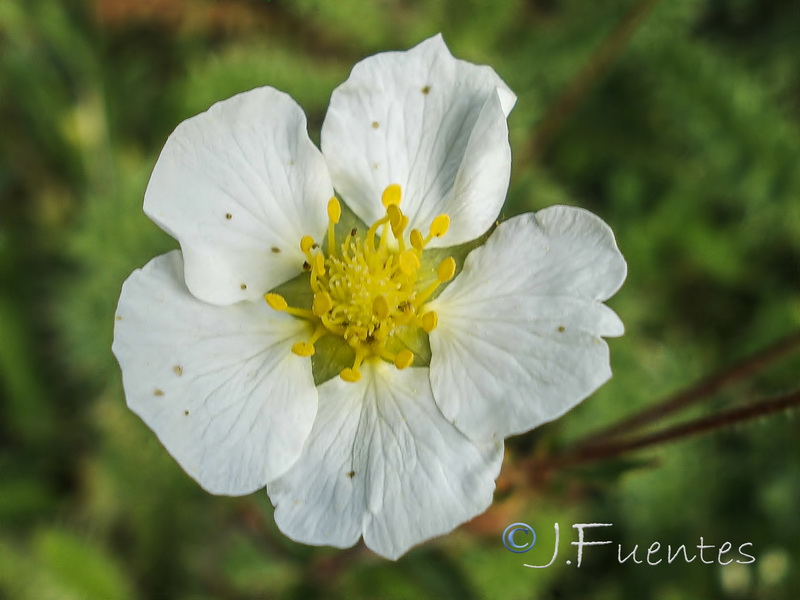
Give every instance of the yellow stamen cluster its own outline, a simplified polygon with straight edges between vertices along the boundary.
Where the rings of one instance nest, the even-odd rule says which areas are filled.
[[[310,285],[313,298],[311,309],[292,308],[279,294],[267,294],[265,299],[272,308],[311,321],[314,325],[314,331],[309,340],[295,343],[291,350],[299,356],[313,356],[315,342],[325,335],[340,335],[355,351],[354,365],[341,371],[340,376],[345,381],[355,382],[361,378],[360,367],[366,359],[379,358],[393,362],[398,369],[410,367],[414,360],[413,352],[405,349],[395,353],[389,349],[392,336],[404,327],[418,327],[429,333],[438,325],[436,312],[425,310],[424,304],[441,284],[453,278],[457,264],[452,257],[445,258],[438,267],[436,281],[422,289],[417,285],[423,249],[433,238],[445,235],[449,227],[450,219],[445,213],[434,218],[426,238],[415,228],[406,236],[409,218],[400,211],[401,187],[392,183],[381,195],[386,214],[372,224],[361,238],[356,229],[351,230],[340,245],[336,244],[335,227],[341,217],[341,206],[336,198],[330,198],[327,209],[329,221],[328,228],[327,255],[310,236],[302,236],[300,247],[306,258],[305,268],[310,271]]]

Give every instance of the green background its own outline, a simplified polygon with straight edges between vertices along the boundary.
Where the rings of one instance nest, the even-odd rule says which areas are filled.
[[[30,0],[0,4],[0,599],[60,600],[328,598],[359,599],[748,599],[795,600],[800,586],[800,447],[796,415],[784,414],[713,434],[540,476],[525,461],[569,448],[572,441],[750,354],[800,327],[800,4],[795,0],[608,0],[393,0],[375,1]],[[597,393],[558,422],[510,440],[495,502],[488,514],[392,563],[359,548],[347,552],[296,545],[277,531],[265,492],[238,499],[208,495],[182,472],[148,429],[125,406],[118,368],[110,352],[114,310],[122,282],[133,269],[177,245],[141,213],[144,187],[165,138],[180,121],[237,92],[268,84],[290,93],[307,111],[312,139],[317,140],[330,93],[357,60],[378,51],[407,48],[440,30],[455,56],[494,67],[520,98],[509,122],[514,160],[506,216],[563,202],[588,208],[609,222],[629,263],[628,281],[610,303],[626,323],[626,336],[610,342],[615,377]],[[621,542],[624,553],[649,544],[753,543],[754,564],[618,565],[615,547],[588,548],[581,569],[565,564],[576,521],[614,523],[594,538]],[[798,353],[683,415],[688,418],[797,388]],[[541,540],[529,554],[514,555],[503,548],[499,534],[514,520],[533,524]],[[521,564],[549,561],[554,521],[561,524],[562,554],[551,568],[532,571]],[[640,18],[621,30],[632,6]]]

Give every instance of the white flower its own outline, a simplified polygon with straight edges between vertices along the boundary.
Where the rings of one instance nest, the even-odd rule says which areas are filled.
[[[425,540],[449,531],[489,507],[502,458],[504,439],[560,416],[610,378],[608,347],[601,337],[622,335],[622,322],[602,303],[620,287],[627,269],[608,225],[584,210],[560,206],[506,220],[459,266],[444,248],[468,242],[489,231],[503,204],[511,169],[506,118],[516,98],[492,69],[453,59],[439,35],[406,52],[383,53],[361,61],[334,94],[322,129],[322,152],[309,141],[303,112],[286,94],[266,87],[239,94],[182,123],[170,137],[156,165],[145,196],[145,213],[180,242],[181,250],[154,259],[125,282],[119,303],[113,350],[121,365],[128,404],[152,429],[181,466],[209,492],[237,496],[267,486],[279,528],[291,538],[304,543],[348,547],[362,537],[373,551],[393,559]],[[342,207],[333,190],[369,228],[343,229]],[[300,274],[292,289],[306,290],[296,302],[277,287]],[[335,376],[315,385],[332,366]]]

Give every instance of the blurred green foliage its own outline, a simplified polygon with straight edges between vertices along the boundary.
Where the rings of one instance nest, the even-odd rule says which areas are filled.
[[[0,3],[0,476],[0,599],[107,599],[404,598],[795,599],[800,588],[800,442],[792,415],[641,453],[632,459],[558,473],[535,490],[499,493],[489,515],[390,564],[363,550],[341,551],[296,545],[277,532],[265,493],[234,499],[208,496],[181,471],[142,423],[125,408],[118,369],[110,351],[113,314],[121,283],[133,269],[177,244],[143,217],[143,190],[162,144],[176,124],[225,96],[266,84],[287,91],[306,108],[312,139],[317,137],[330,93],[357,59],[381,50],[407,48],[439,30],[458,57],[492,65],[520,96],[509,123],[515,162],[506,216],[564,202],[592,209],[612,226],[629,264],[628,282],[611,303],[627,325],[626,337],[611,342],[614,379],[564,419],[508,442],[507,466],[520,457],[557,448],[748,354],[800,326],[800,11],[797,0],[673,0],[657,3],[608,72],[595,83],[540,155],[531,150],[543,117],[590,60],[634,0],[383,0],[378,2],[291,0],[31,0]],[[615,550],[590,550],[580,571],[559,559],[550,569],[530,570],[522,563],[546,564],[555,520],[562,524],[562,554],[572,538],[571,522],[614,522],[612,538],[629,552],[637,544],[753,543],[754,565],[618,565]],[[797,387],[797,356],[704,405],[703,411]],[[528,555],[512,555],[501,546],[499,534],[512,521],[531,522],[541,543]]]

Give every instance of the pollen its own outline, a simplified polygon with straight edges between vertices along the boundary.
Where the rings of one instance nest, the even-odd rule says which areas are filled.
[[[271,308],[310,321],[313,325],[313,334],[307,339],[296,341],[291,349],[294,354],[308,358],[315,354],[315,343],[323,336],[337,336],[353,349],[353,364],[340,372],[341,379],[348,382],[361,381],[361,365],[366,361],[381,360],[393,364],[398,370],[410,367],[415,359],[414,354],[398,341],[397,336],[410,328],[429,333],[439,324],[436,313],[425,309],[425,304],[440,285],[452,279],[457,268],[453,257],[446,258],[437,266],[435,281],[427,274],[423,285],[420,281],[423,251],[431,240],[446,235],[450,225],[450,217],[443,213],[432,220],[427,238],[417,228],[407,232],[409,217],[401,212],[402,190],[400,184],[391,184],[383,191],[380,200],[386,212],[363,233],[353,228],[343,239],[336,240],[335,226],[341,220],[342,210],[338,198],[331,198],[327,204],[328,237],[324,250],[310,235],[302,236],[299,247],[305,256],[303,269],[308,272],[312,300],[310,309],[290,307],[282,296],[274,293],[266,294],[265,299]]]

